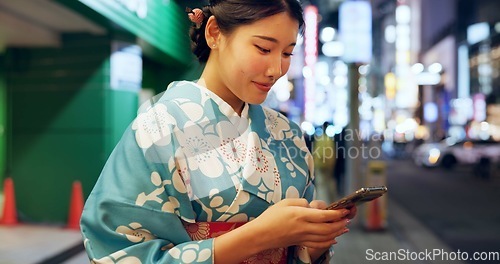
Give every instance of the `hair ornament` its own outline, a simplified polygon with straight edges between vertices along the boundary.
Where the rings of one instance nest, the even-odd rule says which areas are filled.
[[[205,16],[202,10],[198,8],[193,9],[189,8],[186,8],[186,12],[188,13],[188,17],[192,23],[194,23],[197,29],[199,29],[201,26],[205,17]]]

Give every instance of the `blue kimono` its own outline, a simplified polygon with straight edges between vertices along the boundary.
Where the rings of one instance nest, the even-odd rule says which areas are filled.
[[[311,202],[315,195],[312,157],[305,144],[300,128],[277,111],[246,103],[240,117],[226,102],[206,88],[192,82],[181,81],[171,83],[165,92],[155,97],[140,107],[138,115],[112,153],[85,205],[81,220],[81,228],[87,253],[94,263],[213,263],[213,239],[193,240],[186,231],[186,223],[205,222],[247,222],[257,217],[270,206],[285,198],[305,198]],[[310,263],[307,251],[302,248],[287,257],[295,263]]]

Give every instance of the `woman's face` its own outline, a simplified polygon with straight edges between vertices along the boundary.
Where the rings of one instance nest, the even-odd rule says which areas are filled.
[[[280,13],[247,25],[241,26],[229,35],[221,35],[218,49],[209,56],[215,56],[221,88],[217,88],[220,96],[235,108],[246,102],[252,104],[259,104],[264,101],[273,84],[288,71],[299,28],[298,22],[285,13]]]

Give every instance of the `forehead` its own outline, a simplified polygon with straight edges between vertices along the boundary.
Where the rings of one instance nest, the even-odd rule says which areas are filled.
[[[295,42],[299,31],[299,25],[298,21],[294,19],[288,14],[283,12],[269,17],[264,18],[255,22],[251,24],[245,25],[239,27],[232,33],[233,37],[238,36],[238,38],[245,37],[249,38],[255,35],[259,35],[268,36],[276,39],[280,42],[287,45]]]

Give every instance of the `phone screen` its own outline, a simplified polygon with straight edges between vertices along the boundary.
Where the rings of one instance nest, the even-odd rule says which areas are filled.
[[[387,192],[387,186],[376,186],[374,187],[364,187],[359,189],[353,193],[341,199],[330,204],[326,209],[332,209],[347,208],[366,202],[371,201],[381,196]]]

